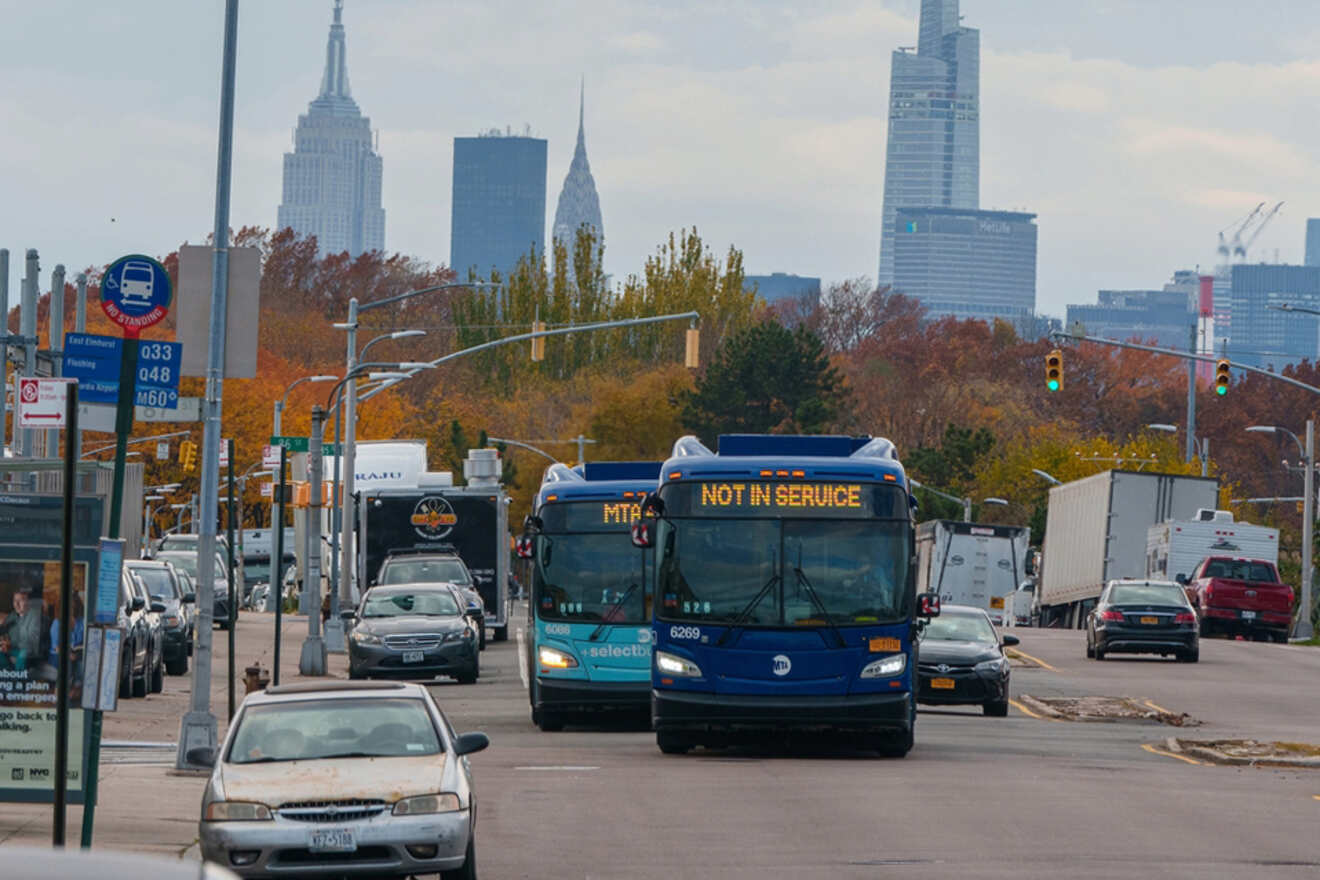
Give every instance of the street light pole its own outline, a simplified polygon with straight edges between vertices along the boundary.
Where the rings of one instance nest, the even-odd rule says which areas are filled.
[[[282,396],[274,405],[273,436],[282,436],[282,413],[286,405],[289,394],[299,385],[305,382],[315,382],[338,381],[339,377],[332,375],[313,375],[299,378],[290,384]]]
[[[320,633],[321,614],[320,559],[322,434],[325,411],[320,405],[313,407],[307,466],[309,479],[309,528],[316,530],[307,558],[304,591],[309,596],[308,609],[308,635],[302,647],[299,664],[300,675],[309,676],[322,676],[326,674],[327,656],[326,645]]]
[[[1260,433],[1285,433],[1293,439],[1303,459],[1304,487],[1303,505],[1301,579],[1299,594],[1299,616],[1294,631],[1294,637],[1304,640],[1312,638],[1314,634],[1312,622],[1312,585],[1314,573],[1313,547],[1315,510],[1314,477],[1315,430],[1313,419],[1307,419],[1305,432],[1306,438],[1304,447],[1300,438],[1288,429],[1276,426],[1256,425],[1247,427],[1245,431]]]

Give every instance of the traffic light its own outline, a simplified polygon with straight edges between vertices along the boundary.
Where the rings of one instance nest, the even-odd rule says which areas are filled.
[[[689,369],[695,369],[699,367],[699,356],[700,334],[699,328],[691,327],[686,331],[685,342],[685,367]]]
[[[1046,355],[1046,363],[1045,376],[1047,389],[1052,392],[1061,390],[1063,386],[1063,357],[1060,349],[1054,349]]]
[[[196,466],[197,444],[189,440],[185,440],[180,443],[179,452],[179,460],[185,472],[190,472],[194,470]]]
[[[1216,362],[1215,385],[1215,391],[1219,396],[1223,396],[1227,394],[1231,383],[1231,362],[1227,359],[1221,358]]]
[[[545,337],[535,337],[531,339],[531,361],[536,362],[543,361],[545,356]],[[539,333],[546,331],[546,323],[538,320],[533,323],[532,328],[532,332]]]

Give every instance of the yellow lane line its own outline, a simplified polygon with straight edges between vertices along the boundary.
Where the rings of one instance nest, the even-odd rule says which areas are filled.
[[[1171,715],[1175,714],[1150,700],[1144,700],[1144,704],[1149,707],[1158,712]]]
[[[1008,701],[1013,707],[1032,718],[1039,720],[1056,721],[1059,719],[1051,718],[1040,714],[1030,709],[1017,700],[1010,698]]]
[[[1052,671],[1057,671],[1057,669],[1043,660],[1026,653],[1015,647],[1008,649],[1012,652],[1043,667]]]
[[[1197,765],[1203,765],[1204,762],[1182,755],[1168,751],[1159,749],[1149,744],[1142,744],[1142,748],[1150,753],[1183,761],[1190,764]]]

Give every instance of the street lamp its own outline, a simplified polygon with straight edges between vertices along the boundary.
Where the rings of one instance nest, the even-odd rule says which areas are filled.
[[[167,500],[166,496],[157,494],[148,494],[143,497],[144,505],[143,530],[142,534],[143,542],[143,553],[145,554],[150,541],[151,502]]]
[[[1062,481],[1058,479],[1051,474],[1040,469],[1033,468],[1031,472],[1053,485],[1061,485]]]
[[[396,331],[378,336],[369,341],[362,349],[359,354],[359,358],[365,357],[367,350],[371,348],[375,343],[386,340],[394,340],[404,338],[418,337],[427,335],[426,331],[418,329]]]
[[[497,443],[515,446],[529,450],[542,456],[553,463],[559,463],[559,460],[542,450],[530,444],[505,438],[494,437],[488,435],[487,440],[493,443]]]
[[[995,496],[983,498],[983,503],[1004,506],[1008,506],[1010,502],[1003,498]]]
[[[300,378],[289,385],[283,395],[274,405],[273,436],[281,436],[282,414],[289,395],[294,388],[305,382],[316,382],[337,381],[339,377],[334,375],[314,375]]]
[[[1302,580],[1300,594],[1300,611],[1294,634],[1299,639],[1310,639],[1314,633],[1312,623],[1313,536],[1314,522],[1314,448],[1315,440],[1314,419],[1308,419],[1306,423],[1306,441],[1304,446],[1296,434],[1285,428],[1269,425],[1254,425],[1246,428],[1246,432],[1275,434],[1282,433],[1292,437],[1302,457],[1304,472],[1302,556]]]
[[[1208,475],[1208,455],[1209,437],[1198,439],[1192,436],[1190,443],[1201,463],[1201,473],[1203,477]],[[1169,433],[1177,433],[1179,429],[1176,425],[1165,423],[1150,423],[1145,426],[1149,429]]]

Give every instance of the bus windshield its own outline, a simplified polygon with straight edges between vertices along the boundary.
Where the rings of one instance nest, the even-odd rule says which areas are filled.
[[[705,503],[715,495],[701,485],[691,484],[665,496],[670,510],[702,514],[673,516],[661,522],[658,537],[657,601],[659,618],[756,626],[811,626],[865,624],[903,620],[911,615],[908,581],[911,526],[899,487],[878,486],[838,492],[833,486],[801,490],[810,507],[827,508],[838,503],[837,517],[812,516],[800,506],[776,505],[773,493],[765,494],[764,516],[747,517],[750,505],[737,503],[739,485],[733,487],[734,504]]]
[[[611,533],[545,534],[538,536],[534,576],[536,580],[537,610],[541,619],[559,621],[596,621],[608,623],[643,623],[649,621],[646,612],[642,552],[632,545],[627,531]]]

